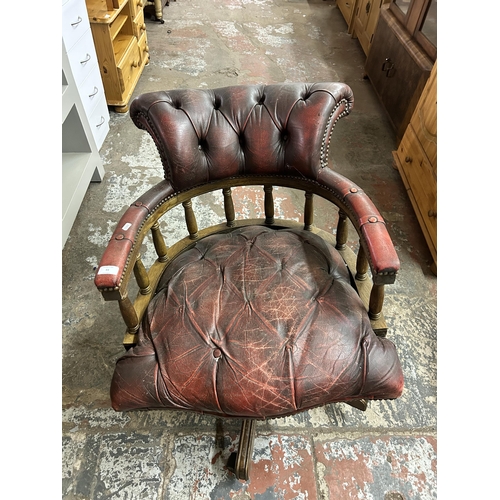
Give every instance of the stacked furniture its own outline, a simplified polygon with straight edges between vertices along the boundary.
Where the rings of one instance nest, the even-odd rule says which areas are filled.
[[[432,70],[431,75],[418,102],[409,124],[404,134],[397,151],[393,152],[395,163],[401,175],[434,261],[434,269],[437,273],[437,61]]]
[[[87,0],[86,3],[99,64],[101,75],[105,90],[108,105],[113,106],[115,111],[122,113],[127,112],[130,99],[145,66],[149,61],[149,48],[147,42],[146,26],[144,21],[143,0]]]
[[[101,181],[104,174],[104,170],[99,151],[109,129],[109,114],[105,98],[104,91],[84,0],[63,0],[62,7],[62,245],[64,246],[90,181]]]
[[[374,34],[378,21],[382,6],[391,0],[338,0],[337,5],[348,25],[348,31],[353,37],[358,39],[366,56],[369,53]]]
[[[437,12],[435,0],[393,0],[382,8],[379,20],[365,65],[366,75],[369,79],[393,126],[399,141],[403,136],[437,57],[437,43],[436,38]]]

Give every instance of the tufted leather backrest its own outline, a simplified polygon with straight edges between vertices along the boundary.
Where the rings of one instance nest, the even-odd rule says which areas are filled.
[[[343,83],[291,83],[289,84],[232,86],[213,90],[194,89],[152,92],[138,97],[131,103],[130,114],[135,124],[149,132],[157,145],[167,179],[175,190],[181,190],[208,182],[239,175],[300,175],[316,180],[322,168],[327,165],[328,150],[331,132],[337,120],[352,110],[353,98],[351,89]]]

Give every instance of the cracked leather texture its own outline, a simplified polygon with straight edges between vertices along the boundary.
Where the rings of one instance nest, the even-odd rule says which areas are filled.
[[[403,389],[403,374],[393,342],[374,335],[364,306],[350,283],[349,274],[342,258],[332,245],[309,231],[252,226],[204,238],[175,259],[166,270],[141,324],[138,344],[118,360],[111,386],[112,406],[117,410],[160,408],[191,410],[229,417],[262,418],[284,416],[329,403],[361,399],[392,399],[400,396]]]
[[[157,145],[163,164],[165,175],[175,189],[181,190],[212,181],[240,175],[303,175],[316,179],[321,171],[321,161],[325,159],[332,130],[336,117],[350,110],[353,104],[353,95],[350,87],[342,83],[327,82],[323,83],[294,83],[267,85],[249,85],[233,86],[215,89],[182,89],[153,92],[141,95],[131,103],[130,116],[138,127],[148,130]]]

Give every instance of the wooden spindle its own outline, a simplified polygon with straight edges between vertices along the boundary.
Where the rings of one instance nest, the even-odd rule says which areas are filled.
[[[376,320],[380,318],[382,314],[383,303],[384,299],[384,285],[376,285],[374,284],[371,291],[369,303],[369,316],[371,320]]]
[[[235,213],[233,201],[231,193],[231,188],[223,188],[224,209],[228,228],[235,226]]]
[[[168,249],[160,230],[159,222],[157,220],[151,229],[154,246],[158,257],[158,262],[166,262],[168,259],[168,254],[167,256]]]
[[[151,291],[150,282],[148,274],[146,269],[141,259],[140,254],[138,256],[133,269],[135,277],[137,281],[140,291],[141,295],[148,295]]]
[[[367,273],[369,265],[365,253],[364,249],[360,242],[359,250],[357,255],[356,270],[356,274],[355,278],[359,281],[363,281],[367,279],[368,274]]]
[[[312,230],[313,223],[314,217],[314,209],[313,192],[305,192],[304,220],[304,229],[310,231]]]
[[[198,236],[198,228],[196,218],[194,212],[192,208],[192,203],[191,199],[186,201],[182,203],[185,213],[185,218],[187,227],[189,234],[190,239],[196,239]]]
[[[139,328],[139,320],[135,309],[132,303],[128,297],[125,297],[118,301],[119,306],[122,316],[127,327],[127,332],[131,334],[135,334]]]
[[[339,210],[338,215],[339,217],[337,225],[336,236],[336,250],[342,250],[346,248],[346,244],[348,237],[348,222],[346,214],[343,211]]]
[[[264,185],[264,205],[266,220],[265,218],[265,223],[270,225],[274,223],[274,203],[272,191],[273,191],[273,185]]]

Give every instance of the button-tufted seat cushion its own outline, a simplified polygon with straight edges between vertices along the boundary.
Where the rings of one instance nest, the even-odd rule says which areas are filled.
[[[352,284],[345,263],[334,247],[310,231],[287,229],[275,230],[262,226],[251,226],[203,238],[178,257],[166,270],[140,327],[138,344],[118,361],[111,386],[112,405],[117,410],[144,408],[168,408],[200,411],[222,416],[257,418],[284,416],[331,402],[364,399],[387,399],[399,397],[403,388],[403,377],[395,348],[391,341],[374,334],[366,311]]]

